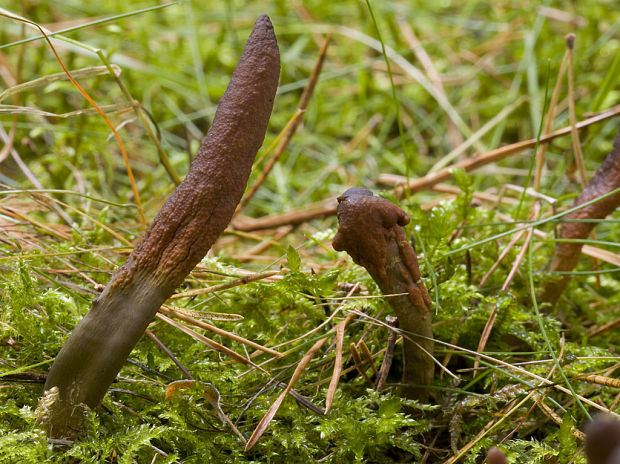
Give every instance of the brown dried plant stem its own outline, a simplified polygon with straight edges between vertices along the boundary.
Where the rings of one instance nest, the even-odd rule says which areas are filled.
[[[97,407],[131,351],[162,304],[203,257],[229,222],[246,186],[254,158],[263,141],[273,104],[279,76],[279,53],[272,25],[268,17],[264,15],[257,20],[228,87],[221,100],[212,125],[187,176],[163,206],[143,239],[92,305],[91,309],[75,329],[56,358],[49,372],[39,412],[39,422],[52,438],[76,438],[83,432],[86,411]]]
[[[616,116],[620,115],[620,105],[615,107],[572,125],[557,130],[545,135],[541,136],[539,140],[531,139],[519,142],[492,150],[486,154],[463,160],[439,171],[431,173],[421,178],[410,181],[408,185],[400,187],[396,189],[396,194],[400,199],[405,193],[405,189],[408,189],[410,193],[415,193],[431,187],[452,177],[452,171],[456,168],[461,168],[468,172],[490,163],[498,161],[516,153],[535,147],[538,143],[542,144],[547,143],[556,138],[570,133],[575,129],[581,129],[590,125],[598,123]]]
[[[545,135],[551,132],[552,125],[555,117],[561,85],[568,64],[569,58],[568,56],[571,50],[567,48],[565,54],[561,63],[555,87],[554,88],[546,117],[544,132]],[[536,154],[536,166],[534,180],[534,189],[539,190],[541,185],[542,173],[548,146],[547,144],[542,144]]]
[[[615,140],[611,151],[590,181],[575,200],[573,206],[577,206],[595,199],[620,188],[620,131]],[[583,243],[576,241],[557,242],[550,265],[550,272],[573,270],[577,264]],[[570,214],[564,217],[564,221],[587,219],[603,219],[614,211],[620,204],[620,193],[616,193]],[[586,239],[595,226],[595,222],[564,222],[561,227],[560,239],[577,240]],[[543,301],[553,304],[558,300],[570,280],[570,275],[563,275],[559,279],[547,282],[544,287],[542,294]]]
[[[569,97],[569,119],[571,127],[571,138],[573,147],[574,159],[575,164],[577,167],[580,182],[582,187],[585,187],[586,183],[586,177],[581,144],[576,126],[575,98],[573,64],[575,34],[568,34],[566,37],[567,52],[568,60],[568,75]]]
[[[397,19],[402,34],[408,46],[414,53],[417,59],[425,70],[431,84],[435,89],[437,93],[442,95],[447,100],[449,99],[443,85],[441,77],[434,65],[432,60],[426,51],[421,42],[416,35],[413,29],[403,16],[398,16]],[[447,137],[452,148],[455,149],[463,143],[463,138],[457,126],[452,119],[447,119]]]
[[[405,234],[402,227],[409,223],[409,217],[397,206],[363,188],[351,188],[338,198],[338,209],[339,229],[333,241],[334,249],[347,252],[355,262],[366,269],[378,285],[397,315],[401,329],[410,336],[405,337],[403,348],[404,356],[401,394],[406,397],[425,401],[428,396],[426,386],[432,385],[434,376],[433,348],[431,318],[431,301],[426,288],[421,279],[416,255]]]
[[[17,56],[16,71],[14,76],[8,70],[8,66],[6,72],[2,72],[2,77],[9,88],[17,86],[21,79],[21,74],[25,47],[22,44],[18,49]],[[18,115],[13,113],[11,124],[8,135],[8,139],[0,151],[0,165],[7,158],[13,146],[17,127]],[[18,106],[20,102],[20,93],[13,94],[13,105]],[[25,33],[25,28],[22,22],[22,27],[21,34],[23,39]]]
[[[381,365],[374,387],[375,391],[380,392],[384,389],[387,378],[392,362],[394,350],[396,342],[397,334],[393,328],[398,328],[398,318],[391,316],[386,316],[386,323],[388,327],[388,336],[384,359]]]
[[[303,357],[299,362],[288,384],[283,391],[273,403],[254,430],[245,447],[246,452],[255,445],[267,429],[285,398],[288,394],[292,392],[292,388],[308,365],[329,337],[329,335],[318,340]],[[323,414],[328,414],[331,408],[342,369],[342,348],[345,326],[355,317],[355,313],[350,313],[346,318],[330,329],[329,334],[336,332],[336,359],[332,375],[326,396],[326,405]]]
[[[171,163],[159,139],[152,129],[145,111],[140,102],[134,99],[122,80],[120,78],[119,74],[115,73],[113,68],[108,59],[100,48],[96,53],[108,69],[109,73],[114,79],[127,100],[131,105],[134,111],[140,120],[147,133],[157,150],[160,161],[172,181],[177,186],[182,182]]]

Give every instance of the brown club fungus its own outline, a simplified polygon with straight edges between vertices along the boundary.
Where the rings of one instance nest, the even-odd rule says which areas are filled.
[[[620,464],[620,421],[609,415],[601,415],[596,417],[586,426],[585,433],[585,452],[588,464]],[[505,455],[498,447],[493,447],[488,451],[487,458],[487,464],[509,464]]]
[[[620,131],[614,142],[613,148],[593,177],[574,201],[573,207],[586,203],[620,188]],[[577,265],[583,244],[576,242],[557,242],[550,265],[550,271],[572,271]],[[565,221],[585,219],[603,219],[614,211],[620,204],[620,193],[616,193],[589,205],[565,216]],[[560,238],[581,240],[587,238],[595,226],[595,222],[564,222],[561,227]],[[564,275],[558,279],[548,282],[543,289],[542,300],[554,304],[559,298],[570,280],[570,276]]]
[[[142,240],[136,247],[126,262],[114,275],[99,297],[93,301],[91,309],[74,330],[53,363],[45,385],[46,392],[40,403],[39,422],[52,438],[76,438],[83,432],[85,412],[97,407],[135,345],[162,304],[204,256],[229,222],[244,191],[254,158],[263,141],[273,105],[280,72],[279,52],[273,27],[268,16],[262,15],[257,19],[228,87],[221,99],[211,127],[185,179],[165,203]]]
[[[432,385],[434,376],[433,349],[431,318],[431,301],[427,290],[421,279],[417,257],[403,230],[410,220],[404,211],[389,201],[374,195],[367,189],[356,187],[348,190],[338,198],[337,214],[339,222],[339,229],[333,241],[333,247],[338,251],[346,251],[356,263],[366,269],[384,294],[398,296],[389,296],[387,300],[398,317],[400,328],[405,334],[403,349],[404,356],[401,394],[406,397],[426,401],[429,395],[425,386]]]

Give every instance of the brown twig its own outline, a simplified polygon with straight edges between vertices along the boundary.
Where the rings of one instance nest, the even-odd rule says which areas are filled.
[[[198,341],[221,353],[222,353],[236,361],[243,364],[247,364],[259,369],[264,373],[266,373],[266,371],[258,366],[249,359],[229,348],[208,338],[185,325],[175,321],[161,313],[157,313],[156,317],[167,323],[169,325],[178,329]]]
[[[190,380],[194,380],[192,375],[189,372],[180,362],[169,349],[165,346],[163,342],[162,342],[148,329],[146,329],[145,332],[147,336],[153,340],[164,353],[170,358],[183,374],[186,378]]]
[[[287,386],[272,405],[257,426],[248,441],[245,447],[245,451],[247,451],[253,447],[258,441],[269,425],[283,401],[301,375],[303,371],[326,341],[328,337],[325,337],[318,340],[304,356],[297,366]]]
[[[141,104],[141,103],[134,99],[129,91],[120,77],[119,73],[115,73],[113,68],[109,61],[105,56],[103,50],[98,49],[96,53],[107,68],[109,73],[115,81],[128,102],[140,120],[149,137],[155,146],[161,163],[170,178],[177,187],[182,182],[171,163],[168,156],[163,147],[160,140],[152,129],[147,116],[148,114]],[[156,124],[153,119],[152,124]]]
[[[579,178],[582,188],[586,186],[586,177],[582,150],[578,132],[576,126],[575,101],[573,64],[574,48],[575,35],[571,33],[566,36],[566,42],[568,61],[568,76],[569,98],[569,117],[571,129],[571,138],[573,147],[574,161],[577,167]]]
[[[370,350],[364,340],[363,339],[358,342],[357,346],[358,350],[362,353],[365,359],[364,362],[368,362],[369,363],[374,375],[378,375],[378,371],[374,363],[373,359],[372,354]]]
[[[501,288],[501,292],[506,292],[510,286],[518,268],[523,260],[530,244],[533,233],[533,228],[529,228],[527,232],[526,236],[520,250],[517,258],[514,262],[509,273],[504,282]],[[486,323],[480,338],[478,347],[476,351],[480,353],[484,351],[485,347],[490,335],[499,310],[499,305],[495,304]],[[534,210],[530,218],[534,220],[538,218],[540,211],[540,204],[538,201],[535,205]],[[477,356],[474,362],[474,376],[476,375],[480,357]]]
[[[277,243],[294,230],[293,226],[283,226],[277,229],[272,239],[263,240],[262,242],[256,245],[248,250],[247,249],[243,255],[234,256],[241,262],[247,262],[252,260],[255,256],[259,255],[264,252],[272,246],[274,246],[274,242]]]
[[[241,343],[254,349],[271,355],[277,357],[281,357],[282,353],[272,349],[268,348],[256,343],[207,323],[198,320],[175,310],[165,305],[159,309],[159,312],[167,316],[176,318],[200,328]]]
[[[58,54],[52,43],[47,31],[37,23],[22,17],[0,12],[0,15],[13,19],[32,26],[39,30],[56,58],[56,59],[68,78],[74,86],[82,95],[95,109],[104,120],[112,132],[117,141],[126,165],[127,173],[130,180],[135,201],[138,207],[141,221],[144,223],[146,222],[139,194],[137,189],[133,172],[124,145],[120,136],[111,122],[102,109],[79,84],[68,70]]]
[[[451,178],[451,173],[454,168],[461,168],[469,172],[491,163],[496,162],[507,157],[535,147],[537,143],[537,139],[530,139],[499,148],[482,155],[470,158],[456,163],[448,167],[409,182],[409,190],[411,194],[428,189]],[[237,217],[232,225],[234,229],[242,231],[253,231],[276,228],[286,225],[298,225],[316,219],[334,215],[337,209],[337,202],[335,198],[330,198],[286,213],[266,217],[259,219],[241,218]],[[620,115],[620,104],[603,112],[577,123],[576,128],[581,129]],[[546,144],[556,138],[569,134],[572,126],[567,126],[540,137],[539,144]],[[401,199],[404,194],[406,186],[402,185],[394,189],[394,193]]]
[[[544,133],[545,135],[551,132],[552,127],[556,112],[561,85],[568,63],[570,50],[567,48],[561,63],[556,82],[552,95],[546,117]],[[534,180],[534,189],[539,190],[541,185],[542,173],[548,144],[542,144],[536,154],[536,166]]]
[[[329,198],[304,207],[287,212],[287,213],[264,217],[260,219],[241,218],[237,216],[232,223],[232,227],[237,230],[248,232],[276,228],[288,225],[295,226],[310,221],[310,220],[334,215],[336,213],[337,203],[336,198]]]
[[[384,389],[387,378],[391,367],[397,335],[397,332],[391,328],[398,328],[398,318],[391,316],[386,316],[386,322],[389,327],[388,332],[388,336],[385,354],[376,381],[374,389],[378,392],[380,392]]]
[[[599,327],[597,326],[592,327],[588,332],[588,337],[591,338],[607,332],[619,326],[620,326],[620,318],[617,318]]]
[[[408,46],[414,53],[416,57],[424,69],[431,83],[438,93],[443,95],[447,101],[447,96],[441,78],[434,65],[432,60],[417,37],[413,29],[403,16],[398,16],[397,20],[404,38]],[[448,118],[447,125],[447,137],[453,150],[456,148],[464,141],[458,128],[452,119]]]
[[[18,49],[17,56],[16,72],[14,77],[3,63],[2,68],[5,68],[6,72],[1,73],[8,87],[16,87],[21,80],[21,73],[25,48],[22,44]],[[8,156],[12,148],[14,143],[17,126],[18,114],[13,114],[8,136],[8,139],[0,151],[0,165]],[[18,107],[20,100],[20,94],[17,93],[13,95],[13,105]],[[25,34],[25,28],[23,22],[22,24],[21,32],[22,38]]]
[[[351,342],[349,347],[352,359],[357,370],[367,384],[372,385],[372,382],[366,373],[366,366],[363,366],[361,357],[355,343]]]
[[[266,271],[259,273],[251,274],[220,284],[209,287],[192,290],[186,292],[182,292],[171,295],[170,300],[175,300],[190,297],[194,297],[200,295],[204,295],[214,293],[250,283],[253,282],[271,277],[280,273],[277,271]]]
[[[569,125],[569,126],[562,128],[540,137],[540,139],[531,139],[519,142],[496,149],[482,155],[457,162],[451,166],[430,174],[419,179],[410,181],[408,185],[397,188],[395,192],[398,198],[402,198],[407,188],[410,193],[415,193],[429,188],[450,178],[454,169],[459,168],[467,171],[471,171],[490,163],[495,162],[514,154],[536,146],[539,143],[543,144],[549,142],[555,138],[569,134],[573,130],[573,126]],[[582,129],[586,127],[620,115],[620,105],[579,122],[574,125],[575,129]]]

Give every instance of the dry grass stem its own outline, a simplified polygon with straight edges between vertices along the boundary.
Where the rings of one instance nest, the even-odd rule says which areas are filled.
[[[548,135],[551,131],[557,108],[558,100],[562,82],[569,62],[569,50],[567,49],[562,60],[558,74],[545,120],[545,126],[543,135]],[[539,148],[536,154],[536,164],[534,180],[534,189],[539,191],[540,187],[541,181],[548,144],[542,144]]]
[[[571,138],[573,147],[574,159],[579,176],[579,180],[583,189],[587,182],[584,164],[584,159],[578,132],[577,127],[575,107],[574,76],[573,63],[575,34],[568,34],[566,37],[567,52],[568,60],[568,81],[569,95],[568,99],[569,103],[569,117],[571,129]]]
[[[164,306],[158,311],[162,314],[182,320],[193,325],[238,342],[260,351],[276,357],[282,357],[283,354],[275,350],[268,348],[227,331],[193,318],[187,315],[174,310],[168,306]]]
[[[499,161],[505,158],[536,146],[536,139],[530,139],[502,147],[481,155],[458,162],[453,165],[409,182],[409,193],[415,193],[432,188],[436,185],[450,179],[452,169],[461,168],[467,171],[473,171],[482,166]],[[316,219],[334,215],[337,208],[337,202],[335,198],[330,198],[285,213],[268,216],[260,219],[240,218],[233,222],[233,227],[238,230],[245,231],[253,231],[276,228],[286,225],[298,225]],[[580,129],[593,125],[620,115],[620,104],[598,114],[577,123],[575,128]],[[540,138],[539,143],[547,143],[556,138],[569,134],[572,130],[572,126],[566,126]],[[394,188],[394,192],[398,198],[403,198],[405,191],[405,185]]]
[[[389,326],[388,331],[388,337],[385,351],[385,355],[380,368],[375,384],[374,389],[379,392],[383,391],[392,362],[394,353],[394,349],[396,344],[397,332],[393,328],[398,328],[398,318],[391,316],[386,316],[386,324]]]
[[[455,168],[460,168],[468,172],[476,169],[484,165],[495,162],[512,155],[534,147],[539,143],[547,143],[556,138],[571,133],[573,127],[577,129],[582,129],[589,126],[620,115],[620,105],[619,105],[579,122],[574,125],[570,125],[543,136],[538,139],[531,139],[511,144],[491,151],[482,155],[458,162],[449,167],[427,175],[421,178],[410,181],[408,185],[395,188],[395,193],[398,198],[403,198],[406,189],[411,193],[415,193],[429,188],[452,177],[451,171]]]
[[[156,313],[156,317],[162,320],[168,324],[180,330],[196,340],[230,357],[238,362],[251,365],[265,373],[267,372],[258,366],[249,359],[222,345],[208,338],[184,325],[179,323],[160,313]]]
[[[366,383],[372,386],[372,382],[366,373],[367,366],[363,366],[361,357],[355,343],[350,343],[349,347],[351,356],[354,362],[355,367]]]
[[[301,375],[303,371],[328,338],[326,337],[317,341],[299,362],[287,386],[284,390],[278,397],[258,424],[248,441],[245,447],[246,452],[255,445],[266,430],[287,395]]]
[[[346,324],[350,319],[348,317],[335,326],[334,330],[336,334],[335,353],[334,366],[332,375],[326,395],[325,414],[327,414],[331,409],[339,381],[342,370],[343,362],[342,357],[343,351],[344,333]]]
[[[413,29],[407,21],[400,15],[397,20],[404,38],[408,45],[411,49],[422,66],[435,90],[447,100],[447,96],[441,78],[434,65],[432,60],[420,41],[417,37]],[[447,120],[447,136],[452,148],[455,149],[463,142],[463,138],[456,124],[450,119]]]
[[[258,273],[241,277],[222,284],[215,285],[210,287],[183,292],[172,295],[168,300],[174,300],[202,295],[209,294],[229,289],[252,282],[269,278],[280,273],[277,271],[266,271],[264,272]]]

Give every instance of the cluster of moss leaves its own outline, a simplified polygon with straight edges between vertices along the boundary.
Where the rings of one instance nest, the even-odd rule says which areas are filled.
[[[74,191],[51,194],[89,216],[65,209],[76,225],[62,228],[59,216],[40,209],[24,209],[31,222],[12,219],[10,233],[0,235],[0,462],[152,462],[229,462],[420,462],[443,462],[471,442],[463,461],[477,463],[489,447],[500,442],[511,462],[570,462],[580,446],[570,427],[580,428],[588,417],[573,396],[542,386],[517,367],[567,386],[559,367],[578,395],[615,405],[615,390],[575,379],[581,373],[612,375],[619,336],[612,330],[591,338],[587,329],[617,320],[620,285],[611,265],[600,264],[601,273],[576,275],[556,313],[536,315],[530,289],[550,277],[544,271],[554,244],[536,239],[507,292],[500,289],[523,243],[512,249],[482,289],[477,286],[511,237],[492,237],[516,225],[502,222],[500,212],[522,221],[534,200],[526,198],[522,206],[472,204],[473,192],[510,183],[523,185],[530,156],[507,159],[493,175],[453,173],[461,194],[427,209],[437,194],[425,192],[399,202],[413,220],[407,231],[425,257],[420,266],[435,304],[436,359],[451,358],[445,374],[438,368],[431,406],[398,399],[391,390],[379,395],[353,369],[342,377],[331,412],[324,417],[287,397],[264,436],[250,452],[244,453],[242,441],[220,420],[197,388],[164,400],[167,384],[183,377],[171,359],[147,336],[137,346],[99,411],[92,415],[87,438],[70,446],[50,445],[34,423],[42,384],[8,381],[9,375],[43,374],[96,293],[92,283],[105,284],[128,250],[91,217],[131,240],[141,233],[130,185],[117,146],[99,117],[85,113],[71,118],[43,118],[31,113],[17,119],[15,140],[20,155],[44,187]],[[381,190],[376,173],[423,174],[452,149],[446,136],[448,119],[432,97],[398,65],[393,70],[407,147],[402,147],[390,85],[380,50],[368,45],[377,32],[364,2],[202,2],[189,0],[67,33],[78,48],[61,49],[61,57],[70,70],[102,64],[80,44],[103,49],[122,69],[121,80],[152,116],[174,168],[183,174],[212,116],[254,18],[265,11],[271,15],[283,54],[281,85],[265,146],[269,145],[292,116],[318,53],[318,34],[332,32],[327,62],[300,131],[244,213],[253,216],[278,213],[338,194],[354,184]],[[405,61],[417,62],[399,24],[400,16],[412,25],[445,81],[448,98],[468,127],[479,127],[522,95],[528,99],[479,140],[487,148],[535,136],[543,113],[545,86],[552,86],[564,52],[564,34],[577,29],[575,65],[579,115],[614,104],[618,93],[609,85],[620,18],[611,0],[570,5],[555,0],[520,6],[501,1],[456,0],[443,2],[372,2],[384,41]],[[376,323],[390,313],[378,290],[365,271],[330,249],[335,217],[305,224],[269,252],[269,261],[242,264],[234,257],[255,242],[223,245],[185,285],[199,288],[237,276],[238,267],[258,271],[286,264],[290,271],[274,283],[253,283],[218,294],[175,303],[191,309],[240,314],[245,319],[215,324],[259,343],[278,347],[288,355],[265,365],[266,374],[234,363],[175,329],[157,321],[150,328],[197,380],[211,384],[220,392],[222,409],[247,439],[306,351],[351,309],[362,313],[347,325],[344,347],[363,339],[372,354],[386,347],[387,330]],[[143,128],[125,112],[112,115],[128,148],[147,216],[152,217],[172,187]],[[136,12],[138,7],[121,1],[24,1],[15,12],[44,24]],[[62,114],[87,107],[72,85],[58,81],[20,95],[19,106]],[[48,48],[40,41],[4,49],[7,62],[26,81],[60,71]],[[568,206],[579,187],[568,179],[568,139],[559,139],[548,151],[549,168],[542,190]],[[295,385],[295,391],[322,407],[335,358],[331,339]],[[592,127],[583,137],[587,170],[593,171],[609,149],[617,126],[614,121]],[[99,104],[126,103],[114,80],[104,75],[82,82]],[[495,324],[477,375],[472,370],[480,335],[494,307],[499,309]],[[13,162],[0,165],[0,180],[13,188],[31,188]],[[7,44],[20,39],[20,24],[1,17],[0,43]],[[597,227],[598,240],[620,242],[616,216]],[[0,195],[3,222],[15,196],[34,203],[28,193],[11,194]],[[358,145],[348,145],[379,114],[380,122]],[[340,307],[341,299],[357,281],[366,290]],[[397,351],[388,385],[398,383],[400,356]],[[302,337],[338,310],[340,314],[318,332]],[[479,432],[499,417],[507,418],[479,439]],[[243,353],[242,345],[223,338],[217,340]],[[555,19],[564,7],[574,23]],[[552,362],[549,350],[561,355],[561,367]],[[561,426],[549,418],[548,409],[564,420]],[[578,270],[590,271],[593,265],[586,258]],[[556,125],[564,125],[569,117],[562,110]],[[12,0],[0,0],[1,7],[17,8]],[[13,123],[8,117],[1,124],[8,131]],[[345,368],[353,367],[347,353]],[[551,223],[541,227],[552,234]]]
[[[243,462],[257,460],[261,462],[281,462],[282,458],[299,462],[330,456],[331,462],[350,462],[354,459],[389,462],[388,450],[397,449],[419,456],[420,451],[413,436],[429,428],[428,422],[415,420],[403,412],[405,406],[419,408],[415,404],[390,395],[379,395],[359,382],[344,386],[336,397],[333,410],[327,418],[313,414],[290,399],[285,402],[272,426],[272,430],[251,453],[243,453],[243,443],[216,416],[200,394],[177,394],[170,402],[163,399],[166,384],[181,377],[173,363],[149,339],[143,339],[130,357],[160,373],[159,377],[132,364],[123,369],[98,414],[93,413],[87,438],[67,449],[53,449],[35,425],[37,401],[42,392],[40,384],[7,383],[0,393],[2,404],[0,427],[0,461],[5,462],[69,462],[73,459],[98,462],[148,462],[158,453],[166,453],[156,462]],[[30,276],[33,268],[21,261],[16,267],[14,277],[6,280],[2,288],[3,327],[1,340],[13,342],[2,345],[2,359],[9,368],[5,374],[45,370],[36,362],[56,353],[67,334],[61,328],[75,325],[88,304],[60,291],[47,290]],[[253,373],[241,377],[244,367],[223,365],[215,353],[161,323],[151,328],[198,380],[213,384],[222,395],[222,408],[247,437],[279,389],[269,385],[270,378]],[[336,282],[329,274],[310,278],[300,273],[272,285],[251,285],[231,295],[225,295],[222,304],[248,316],[235,330],[258,341],[270,340],[283,325],[303,315],[305,320],[279,336],[282,340],[316,324],[324,315],[322,307],[307,303],[307,292],[319,289],[325,292],[325,280],[330,281],[331,295]],[[286,381],[291,372],[291,365],[282,365],[272,370],[277,381]],[[302,385],[299,391],[311,396],[312,401],[319,401],[326,388],[318,389]],[[322,378],[318,369],[312,369],[303,379],[305,384]],[[295,348],[300,354],[309,344],[305,341]],[[313,317],[312,310],[321,312]]]

